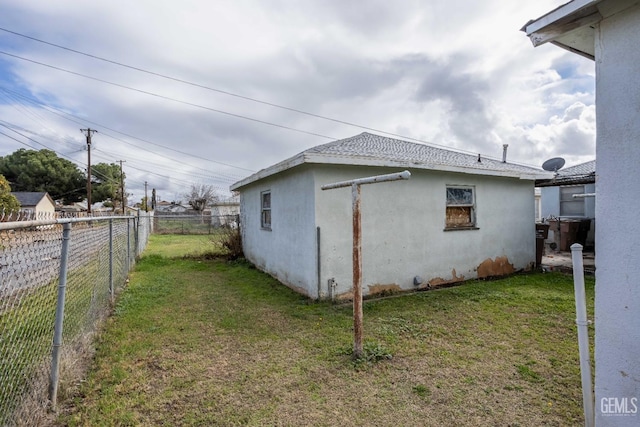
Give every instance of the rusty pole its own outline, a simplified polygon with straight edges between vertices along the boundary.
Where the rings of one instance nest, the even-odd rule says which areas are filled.
[[[409,171],[405,170],[404,172],[369,177],[323,185],[320,189],[325,190],[351,186],[352,192],[352,206],[353,250],[352,254],[353,270],[353,305],[354,327],[354,350],[353,355],[354,359],[360,359],[363,355],[363,318],[362,273],[361,222],[361,209],[360,205],[361,185],[400,180],[405,180],[409,179],[411,175]]]
[[[354,348],[353,357],[357,359],[361,358],[363,354],[363,311],[362,306],[363,302],[362,291],[362,276],[361,219],[360,202],[361,186],[353,182],[352,187],[352,207],[353,249],[352,253],[353,273],[353,305],[354,327]]]

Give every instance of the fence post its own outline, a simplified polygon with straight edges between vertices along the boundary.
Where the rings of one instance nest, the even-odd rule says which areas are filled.
[[[114,301],[114,297],[113,274],[113,219],[109,219],[109,291],[112,304]]]
[[[134,220],[134,237],[135,250],[134,252],[136,260],[140,254],[138,254],[139,240],[140,218],[140,216],[139,211],[137,216]]]
[[[127,275],[130,270],[130,265],[131,259],[130,252],[130,218],[126,218],[127,224],[127,255],[126,253],[127,259],[126,267]]]
[[[63,228],[62,247],[61,252],[58,293],[54,329],[54,334],[52,350],[52,359],[49,392],[49,397],[53,408],[55,408],[57,403],[57,394],[58,390],[60,362],[64,314],[64,310],[66,289],[68,264],[69,245],[71,228],[71,223],[64,223]]]

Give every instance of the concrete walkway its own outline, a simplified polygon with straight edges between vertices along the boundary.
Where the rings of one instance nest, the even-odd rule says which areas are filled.
[[[571,252],[557,251],[552,251],[547,249],[543,255],[542,259],[541,266],[545,271],[558,271],[571,274],[573,273],[572,255]],[[583,252],[583,265],[585,274],[595,274],[595,256],[594,252]]]

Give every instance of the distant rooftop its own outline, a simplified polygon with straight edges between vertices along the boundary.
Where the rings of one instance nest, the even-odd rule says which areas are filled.
[[[554,178],[536,180],[536,187],[543,187],[565,185],[573,185],[594,183],[596,179],[596,160],[591,160],[568,168],[559,170],[557,174]]]
[[[377,166],[436,170],[485,175],[494,175],[533,180],[551,176],[547,172],[535,168],[483,157],[459,152],[407,141],[386,137],[365,132],[352,137],[317,146],[304,151],[292,157],[260,171],[232,185],[230,190],[235,190],[256,181],[305,163]]]
[[[13,192],[10,194],[14,195],[19,202],[22,207],[36,206],[42,199],[48,196],[48,192]]]

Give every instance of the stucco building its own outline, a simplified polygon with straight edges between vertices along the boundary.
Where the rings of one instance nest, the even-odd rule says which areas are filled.
[[[640,254],[638,250],[640,200],[636,186],[640,179],[640,86],[638,79],[640,72],[640,3],[636,0],[574,0],[525,25],[524,29],[535,46],[549,42],[595,61],[596,77],[596,121],[597,129],[596,152],[597,169],[595,213],[598,223],[596,229],[597,254],[596,263],[595,312],[595,425],[612,426],[636,426],[640,424]]]
[[[546,176],[543,170],[366,133],[354,137],[317,146],[256,173],[233,185],[231,189],[240,193],[242,235],[245,256],[259,268],[278,278],[281,282],[312,298],[349,298],[352,291],[352,252],[351,193],[349,189],[322,191],[320,186],[340,181],[390,173],[408,169],[412,175],[410,180],[363,186],[361,199],[362,219],[363,294],[416,289],[482,277],[497,276],[531,268],[535,259],[534,180]]]

